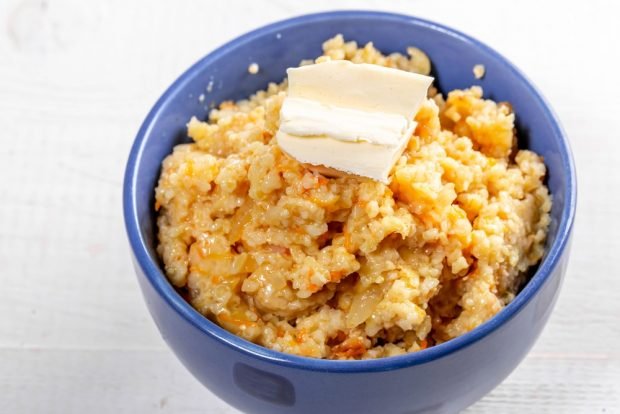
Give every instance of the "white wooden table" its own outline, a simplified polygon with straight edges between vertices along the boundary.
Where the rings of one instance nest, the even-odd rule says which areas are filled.
[[[132,269],[121,215],[121,182],[125,161],[134,135],[150,106],[179,73],[211,49],[239,34],[266,23],[310,11],[358,7],[399,11],[439,21],[474,35],[509,57],[539,85],[561,117],[573,145],[579,177],[579,206],[570,266],[558,305],[545,332],[523,364],[498,388],[467,411],[471,413],[620,413],[620,247],[620,169],[617,158],[620,151],[619,23],[620,9],[613,1],[544,2],[422,1],[238,1],[160,1],[0,0],[0,413],[146,413],[157,412],[236,413],[197,383],[167,349],[145,309]]]

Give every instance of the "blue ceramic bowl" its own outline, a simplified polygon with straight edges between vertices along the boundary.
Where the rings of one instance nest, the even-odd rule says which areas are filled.
[[[475,402],[501,382],[524,358],[546,323],[556,300],[569,256],[569,241],[576,207],[576,177],[569,145],[556,117],[542,96],[517,68],[496,52],[478,41],[447,27],[409,16],[365,11],[346,11],[307,15],[272,24],[239,37],[209,54],[180,76],[155,104],[139,131],[129,157],[124,183],[124,214],[138,279],[149,310],[166,342],[191,373],[215,394],[230,404],[246,412],[263,413],[301,412],[306,413],[413,413],[456,412]],[[322,41],[338,33],[363,44],[371,40],[383,52],[403,51],[412,44],[427,52],[432,61],[439,88],[444,92],[477,84],[483,87],[486,96],[497,101],[510,101],[516,113],[520,144],[543,155],[548,169],[548,184],[553,196],[552,218],[545,257],[533,277],[512,303],[488,322],[461,337],[417,353],[375,360],[357,361],[335,361],[311,359],[276,352],[245,341],[222,329],[202,316],[180,297],[162,272],[155,249],[154,190],[162,161],[175,145],[186,140],[186,124],[191,116],[206,117],[211,102],[243,98],[285,76],[285,69],[320,54]],[[482,80],[473,79],[472,66],[483,63],[487,73]],[[260,73],[251,76],[246,69],[252,61],[260,64]],[[213,87],[209,94],[204,90],[210,81]],[[198,95],[206,93],[206,100],[200,103]]]

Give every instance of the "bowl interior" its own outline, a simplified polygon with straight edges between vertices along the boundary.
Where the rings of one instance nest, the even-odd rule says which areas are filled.
[[[369,12],[334,12],[304,16],[273,24],[238,38],[218,49],[198,62],[179,78],[159,100],[148,116],[140,130],[129,160],[125,185],[125,212],[131,239],[133,220],[150,261],[159,262],[156,252],[156,232],[153,207],[155,186],[159,175],[161,162],[171,151],[174,145],[186,141],[186,124],[192,115],[204,120],[211,107],[225,100],[245,98],[256,91],[265,88],[269,82],[278,82],[282,80],[288,67],[297,66],[302,59],[314,58],[320,54],[323,41],[339,33],[362,44],[371,41],[384,53],[397,52],[405,53],[407,47],[413,45],[425,51],[431,58],[436,84],[442,92],[477,85],[483,86],[485,97],[498,101],[509,101],[513,106],[516,116],[520,147],[531,149],[544,156],[548,171],[548,184],[553,197],[552,219],[547,242],[547,259],[557,238],[567,238],[574,210],[574,175],[570,153],[557,121],[545,102],[528,81],[506,60],[491,49],[468,37],[441,26],[406,16]],[[477,64],[483,64],[487,70],[482,80],[474,79],[472,67]],[[248,65],[254,61],[261,67],[255,75],[248,73]],[[547,277],[539,271],[533,279]]]

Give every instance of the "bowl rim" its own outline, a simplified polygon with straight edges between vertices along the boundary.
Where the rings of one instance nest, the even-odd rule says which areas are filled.
[[[123,188],[123,210],[128,238],[137,264],[152,286],[174,311],[196,328],[213,339],[249,357],[277,365],[296,369],[340,373],[355,373],[388,371],[427,363],[449,355],[484,338],[515,316],[535,295],[542,287],[558,264],[563,252],[567,248],[575,217],[577,189],[575,166],[567,137],[556,115],[547,101],[529,79],[507,59],[485,44],[459,31],[428,20],[402,14],[363,10],[339,10],[301,15],[259,27],[226,43],[200,59],[176,79],[157,101],[141,125],[131,149],[125,172]],[[552,127],[560,138],[560,154],[567,178],[567,195],[555,239],[547,254],[528,283],[504,309],[484,323],[467,333],[444,343],[420,351],[397,356],[366,360],[343,361],[318,359],[294,355],[272,350],[245,340],[222,328],[202,315],[180,296],[168,281],[159,265],[150,258],[147,245],[141,234],[136,204],[136,174],[145,146],[145,141],[160,110],[172,93],[190,79],[206,65],[219,58],[227,49],[247,43],[260,36],[304,24],[333,18],[372,18],[385,21],[404,22],[440,32],[454,38],[471,44],[496,58],[505,68],[521,79],[552,121]]]

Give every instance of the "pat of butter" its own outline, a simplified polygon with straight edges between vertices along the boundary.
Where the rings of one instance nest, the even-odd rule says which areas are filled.
[[[414,118],[421,104],[426,98],[427,91],[433,79],[430,77],[371,64],[357,64],[341,60],[288,69],[289,88],[280,113],[280,127],[275,137],[281,149],[301,162],[328,167],[337,170],[370,178],[387,183],[390,170],[406,146],[415,127]]]

